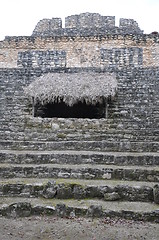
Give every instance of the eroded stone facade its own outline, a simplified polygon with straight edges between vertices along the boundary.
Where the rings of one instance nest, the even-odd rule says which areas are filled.
[[[23,51],[23,55],[34,55],[35,51],[43,52],[42,57],[42,62],[44,59],[44,52],[50,51],[57,52],[65,52],[66,56],[66,68],[79,67],[85,68],[90,67],[95,67],[102,68],[117,65],[117,67],[126,67],[130,63],[137,67],[138,65],[144,67],[159,67],[159,35],[115,35],[95,36],[85,37],[79,36],[43,37],[8,37],[0,43],[0,68],[15,68],[19,67],[19,62]],[[104,57],[104,62],[103,59],[103,52],[105,52]],[[37,64],[35,63],[34,67],[37,67]],[[45,60],[47,60],[47,54]],[[52,62],[55,60],[53,58]]]
[[[144,35],[135,20],[129,19],[120,19],[120,23],[119,27],[115,27],[115,17],[106,16],[102,16],[99,14],[92,14],[86,13],[83,14],[66,17],[65,24],[65,28],[62,28],[62,20],[58,18],[41,20],[34,29],[32,36],[28,37],[7,37],[2,41],[0,43],[0,67],[3,68],[32,67],[43,67],[47,68],[54,67],[61,67],[65,66],[66,68],[79,67],[85,68],[90,67],[95,67],[104,68],[110,66],[125,67],[131,65],[135,67],[139,66],[146,67],[155,67],[159,66],[159,34],[154,34]],[[61,63],[61,57],[53,57],[55,52],[60,54],[65,52],[65,63]],[[22,58],[29,62],[29,58],[33,58],[33,64],[21,64]],[[41,54],[41,59],[38,58]],[[38,51],[39,56],[36,55]],[[47,64],[43,64],[44,61]]]
[[[130,219],[158,222],[159,216],[158,210],[159,196],[159,172],[158,168],[159,162],[159,39],[158,33],[147,35],[143,34],[134,20],[130,19],[121,19],[119,27],[115,27],[115,18],[86,13],[72,16],[66,18],[66,27],[62,28],[61,19],[46,19],[39,22],[31,37],[6,37],[4,41],[0,42],[0,135],[1,142],[0,147],[1,178],[0,189],[0,197],[14,197],[11,202],[7,202],[5,206],[0,206],[0,215],[14,217],[30,216],[32,214],[48,214],[61,216],[118,217]],[[77,73],[82,76],[81,72],[97,72],[114,73],[118,82],[117,93],[113,99],[108,99],[108,117],[99,119],[63,118],[41,118],[32,116],[32,106],[24,94],[24,88],[38,77],[48,72],[55,73]],[[57,204],[58,199],[67,199],[78,200],[79,206],[75,205]],[[31,203],[34,198],[38,200],[51,199],[51,203],[48,207],[48,201],[44,206],[39,203],[35,206]],[[114,201],[124,202],[124,207],[119,210],[114,208]],[[26,198],[26,202],[15,202],[16,196]],[[87,203],[91,198],[91,204],[84,208],[81,202]],[[130,201],[132,211],[125,205],[125,201]],[[139,206],[139,211],[133,209],[133,201]],[[91,205],[95,198],[95,203],[102,203],[102,205]],[[113,207],[108,209],[108,201],[111,206]],[[56,179],[48,182],[48,178]],[[53,206],[54,199],[56,202]]]

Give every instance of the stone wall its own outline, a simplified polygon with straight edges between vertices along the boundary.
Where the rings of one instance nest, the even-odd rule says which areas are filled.
[[[54,214],[58,216],[77,216],[82,215],[92,217],[118,217],[150,221],[158,221],[157,205],[159,201],[159,173],[158,169],[159,133],[159,34],[143,35],[136,22],[130,19],[121,19],[119,28],[114,26],[114,17],[104,17],[98,14],[91,14],[87,13],[68,17],[66,21],[67,28],[63,29],[61,19],[42,20],[36,27],[32,37],[6,37],[4,41],[0,42],[0,148],[0,160],[1,164],[0,175],[2,179],[0,186],[0,197],[10,197],[11,205],[1,206],[0,215],[11,217],[29,216],[33,214]],[[24,88],[37,78],[47,73],[59,73],[78,76],[79,80],[83,78],[83,72],[87,72],[87,81],[89,77],[101,73],[113,73],[117,81],[117,91],[115,96],[109,96],[105,106],[107,115],[100,119],[78,118],[57,118],[35,117],[35,108],[32,103],[33,99],[28,99],[24,94]],[[37,207],[27,202],[15,202],[16,197],[24,197],[33,199],[39,202]],[[54,201],[69,199],[70,197],[74,207],[68,207],[63,204],[52,205]],[[146,202],[141,204],[138,212],[128,211],[133,202]],[[40,205],[41,198],[51,199],[51,207]],[[126,200],[126,208],[121,206],[120,212],[115,206]],[[75,207],[78,198],[82,202],[83,206]],[[102,205],[92,205],[93,200],[97,203],[99,198]],[[88,199],[91,204],[86,210],[84,204],[88,205]],[[112,201],[108,207],[106,201]],[[44,86],[42,83],[42,91],[45,91]],[[48,179],[57,179],[57,181],[52,180],[48,182]],[[113,211],[108,208],[113,205]],[[153,203],[153,210],[149,203]],[[143,213],[139,212],[143,206]],[[119,201],[114,205],[113,201]]]
[[[132,140],[142,138],[145,134],[148,139],[158,141],[158,130],[159,99],[158,95],[159,89],[158,85],[159,73],[159,34],[153,34],[147,35],[130,33],[132,34],[108,34],[109,30],[114,24],[114,17],[104,17],[98,14],[88,14],[84,14],[71,16],[66,19],[66,24],[67,28],[61,29],[61,19],[56,19],[41,21],[35,30],[42,35],[35,35],[28,37],[6,37],[5,40],[0,42],[0,93],[0,106],[1,122],[3,126],[1,129],[1,138],[8,135],[14,137],[15,132],[19,132],[19,136],[23,140],[27,135],[24,130],[27,116],[31,115],[31,107],[28,102],[23,93],[23,87],[29,85],[36,77],[48,72],[72,72],[91,71],[105,71],[116,73],[118,84],[118,93],[115,99],[109,104],[109,118],[113,124],[115,123],[118,128],[129,130],[133,132]],[[125,29],[131,28],[138,29],[138,25],[134,20],[128,19],[122,19],[118,30],[122,28]],[[46,36],[39,32],[45,30],[51,32],[54,28],[54,35],[50,36]],[[99,132],[103,125],[103,132],[105,124],[99,119],[100,124]],[[76,127],[76,119],[74,123]],[[87,126],[90,124],[88,120]]]
[[[62,21],[60,18],[44,19],[39,21],[34,30],[32,36],[28,37],[7,37],[2,41],[0,43],[0,68],[32,67],[65,67],[69,68],[74,67],[80,67],[84,68],[91,67],[100,67],[102,68],[116,64],[117,67],[127,66],[133,64],[134,66],[141,65],[144,67],[155,66],[159,66],[159,37],[157,34],[153,35],[144,35],[140,29],[136,21],[132,19],[120,19],[120,23],[119,27],[115,27],[115,17],[111,16],[102,16],[96,13],[81,13],[83,14],[68,16],[65,20],[65,28],[62,28]],[[140,61],[133,60],[138,57]],[[114,58],[115,59],[111,62],[110,58]],[[129,62],[125,59],[130,59]],[[138,47],[141,50],[137,50]],[[108,55],[108,60],[106,55]]]
[[[125,130],[129,130],[133,133],[130,140],[128,135],[127,141],[133,141],[138,139],[154,141],[158,141],[158,131],[159,123],[158,118],[159,110],[159,97],[158,93],[159,89],[158,83],[159,75],[159,68],[149,68],[145,69],[141,68],[126,68],[120,69],[109,68],[104,71],[115,72],[118,80],[118,93],[113,102],[110,102],[108,116],[112,124],[116,124],[118,130],[123,131],[123,137]],[[29,70],[21,68],[23,69],[13,69],[9,70],[5,69],[1,69],[0,74],[0,92],[2,93],[0,96],[0,111],[2,127],[0,131],[1,137],[6,135],[6,138],[16,138],[16,133],[18,133],[18,138],[21,139],[27,138],[27,132],[25,132],[25,126],[28,116],[31,116],[31,106],[28,105],[28,101],[25,97],[23,91],[23,87],[26,86],[38,76],[39,76],[47,71],[38,68],[33,68]],[[74,119],[73,122],[74,127],[78,127],[83,129],[83,124],[85,123],[91,139],[91,122],[82,120],[81,121]],[[105,124],[107,124],[107,120],[102,119],[98,120],[97,129],[99,125],[98,131],[105,131]],[[60,71],[73,72],[78,72],[80,73],[81,69],[66,69],[66,68]],[[99,73],[100,69],[85,69],[85,71],[98,71]],[[68,129],[67,119],[64,125],[66,129]],[[55,71],[53,68],[48,71]],[[51,127],[50,130],[52,134]],[[33,136],[34,132],[32,132]]]
[[[94,13],[83,13],[79,15],[74,15],[66,17],[65,20],[65,28],[78,28],[76,29],[85,28],[114,28],[115,26],[115,17],[113,16],[101,16],[100,14]]]
[[[86,12],[88,13],[81,13],[83,14],[69,16],[65,18],[65,28],[62,28],[62,21],[60,18],[46,19],[40,20],[36,26],[33,32],[33,36],[54,36],[59,35],[64,36],[62,35],[69,36],[70,34],[77,35],[88,36],[93,35],[102,34],[103,32],[111,34],[113,33],[120,34],[126,34],[131,33],[142,34],[143,32],[139,27],[137,23],[137,22],[132,19],[127,19],[121,18],[120,21],[119,27],[115,27],[115,17],[113,16],[101,16],[100,14],[96,13],[90,13]]]
[[[42,33],[45,32],[50,32],[56,29],[61,29],[62,27],[62,22],[61,18],[54,18],[50,19],[43,19],[38,22],[34,30],[35,34],[37,32],[41,33],[40,32]]]
[[[103,64],[105,66],[110,66],[119,67],[128,66],[135,67],[142,66],[143,64],[143,52],[142,48],[132,47],[130,48],[119,48],[105,49],[101,49],[101,64]]]
[[[62,68],[66,66],[66,52],[64,51],[53,51],[47,50],[49,51],[32,51],[18,52],[18,58],[17,63],[18,67],[25,67],[23,68],[34,67],[51,68],[51,67],[58,68],[62,67]]]
[[[67,68],[76,67],[80,67],[84,68],[91,67],[99,67],[101,68],[116,64],[117,67],[124,67],[130,65],[146,67],[155,67],[159,66],[159,35],[107,35],[103,33],[103,36],[89,36],[85,37],[81,36],[71,37],[66,36],[46,37],[7,37],[4,41],[0,42],[0,68],[15,68],[20,66],[19,57],[27,55],[29,51],[32,56],[31,58],[39,52],[43,52],[42,61],[51,53],[53,58],[58,54],[59,62],[62,56],[62,67],[64,63]],[[32,64],[35,68],[36,65]],[[41,56],[38,54],[38,58]],[[23,67],[22,63],[20,67]],[[56,67],[56,63],[54,66]]]

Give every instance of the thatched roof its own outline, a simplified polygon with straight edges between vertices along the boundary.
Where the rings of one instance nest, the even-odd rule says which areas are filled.
[[[80,73],[51,73],[45,74],[38,78],[27,87],[24,89],[25,93],[30,99],[34,98],[35,103],[39,101],[42,105],[51,102],[57,102],[64,101],[67,105],[71,106],[79,101],[84,102],[84,101],[88,104],[95,104],[98,102],[102,103],[104,99],[110,96],[114,96],[116,92],[117,86],[117,82],[116,78],[114,74],[89,72],[84,72]]]

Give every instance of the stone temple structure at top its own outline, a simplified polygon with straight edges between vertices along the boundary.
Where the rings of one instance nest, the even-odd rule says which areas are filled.
[[[109,16],[102,16],[96,13],[84,13],[66,17],[64,27],[60,18],[44,19],[37,24],[31,36],[7,36],[0,44],[0,216],[12,217],[38,215],[49,215],[74,217],[78,216],[113,218],[123,218],[133,220],[159,222],[159,34],[155,32],[145,35],[133,19],[120,19],[119,28],[115,24],[115,17]]]
[[[131,19],[120,18],[119,27],[115,26],[115,16],[101,16],[100,14],[96,13],[81,13],[83,14],[69,16],[65,18],[65,28],[62,28],[62,18],[43,19],[39,21],[34,30],[32,35],[37,36],[41,35],[46,36],[71,35],[78,35],[87,36],[101,34],[101,35],[106,34],[131,34],[129,33],[136,34],[142,34],[143,32],[139,27],[137,22],[135,20]]]

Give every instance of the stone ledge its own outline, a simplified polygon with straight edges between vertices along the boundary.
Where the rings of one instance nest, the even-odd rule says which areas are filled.
[[[25,178],[29,177],[34,178],[34,177],[45,178],[61,178],[84,179],[92,179],[119,180],[127,180],[142,181],[159,182],[159,168],[154,166],[155,167],[142,167],[132,166],[124,167],[126,166],[100,165],[96,165],[94,166],[90,164],[82,165],[69,165],[63,166],[56,164],[43,164],[35,166],[34,164],[24,164],[26,165],[20,164],[21,165],[15,164],[0,164],[0,174],[1,178],[9,178],[20,177]]]
[[[104,141],[106,140],[98,141],[92,141],[80,140],[82,141],[76,140],[72,141],[68,140],[63,140],[59,139],[59,141],[53,141],[55,140],[49,141],[46,139],[31,139],[30,141],[22,138],[20,139],[19,137],[15,137],[15,133],[13,138],[9,135],[3,135],[1,134],[3,141],[4,142],[1,141],[0,145],[0,149],[3,150],[20,150],[18,151],[26,150],[30,151],[32,150],[47,151],[54,150],[58,150],[60,149],[64,151],[67,150],[73,150],[77,151],[81,150],[86,151],[91,150],[95,151],[112,152],[123,152],[123,151],[127,153],[131,152],[135,153],[140,152],[150,153],[148,152],[154,153],[158,153],[159,151],[159,142],[151,141],[130,141],[132,142],[124,141]],[[5,137],[7,138],[5,141]],[[19,139],[18,141],[16,140]]]
[[[27,217],[33,215],[52,215],[62,217],[77,217],[81,216],[88,217],[100,217],[119,218],[135,220],[153,222],[159,223],[159,213],[158,206],[154,206],[152,210],[151,204],[146,204],[143,208],[139,203],[135,204],[131,203],[123,202],[123,204],[118,204],[118,206],[111,203],[111,207],[108,201],[106,204],[101,202],[91,201],[85,201],[85,203],[69,202],[64,201],[60,203],[56,203],[46,204],[48,203],[43,204],[38,200],[37,205],[33,204],[31,205],[29,201],[23,201],[17,202],[16,198],[14,203],[5,205],[0,207],[0,215],[11,218],[23,217]],[[120,205],[120,210],[119,208]]]
[[[21,182],[19,179],[18,183],[13,183],[9,180],[3,180],[0,184],[0,196],[3,197],[29,197],[33,198],[38,197],[48,199],[92,199],[102,199],[106,201],[131,201],[135,202],[139,201],[144,202],[152,202],[159,203],[159,185],[152,183],[151,185],[146,183],[142,184],[141,182],[137,183],[137,182],[132,183],[121,181],[119,182],[117,181],[112,184],[112,181],[103,182],[97,181],[97,183],[93,182],[94,183],[83,181],[77,180],[71,182],[67,180],[57,180],[57,184],[53,178],[48,181],[39,181],[34,180],[34,183],[29,183],[27,179],[25,183],[24,178]]]
[[[31,143],[34,150],[29,149],[25,150],[13,150],[9,149],[4,150],[0,150],[0,163],[25,164],[44,164],[42,163],[49,164],[49,163],[56,164],[103,164],[112,165],[125,166],[123,165],[130,166],[128,165],[135,166],[159,166],[159,153],[155,152],[102,152],[102,146],[100,151],[95,151],[87,149],[87,151],[77,150],[51,150],[52,144],[50,143],[44,143],[47,145],[51,144],[48,150],[43,151],[39,148],[41,143],[36,143]],[[15,142],[16,148],[19,148],[18,142]],[[39,150],[35,150],[37,145],[38,149]],[[26,147],[28,146],[26,142]]]

